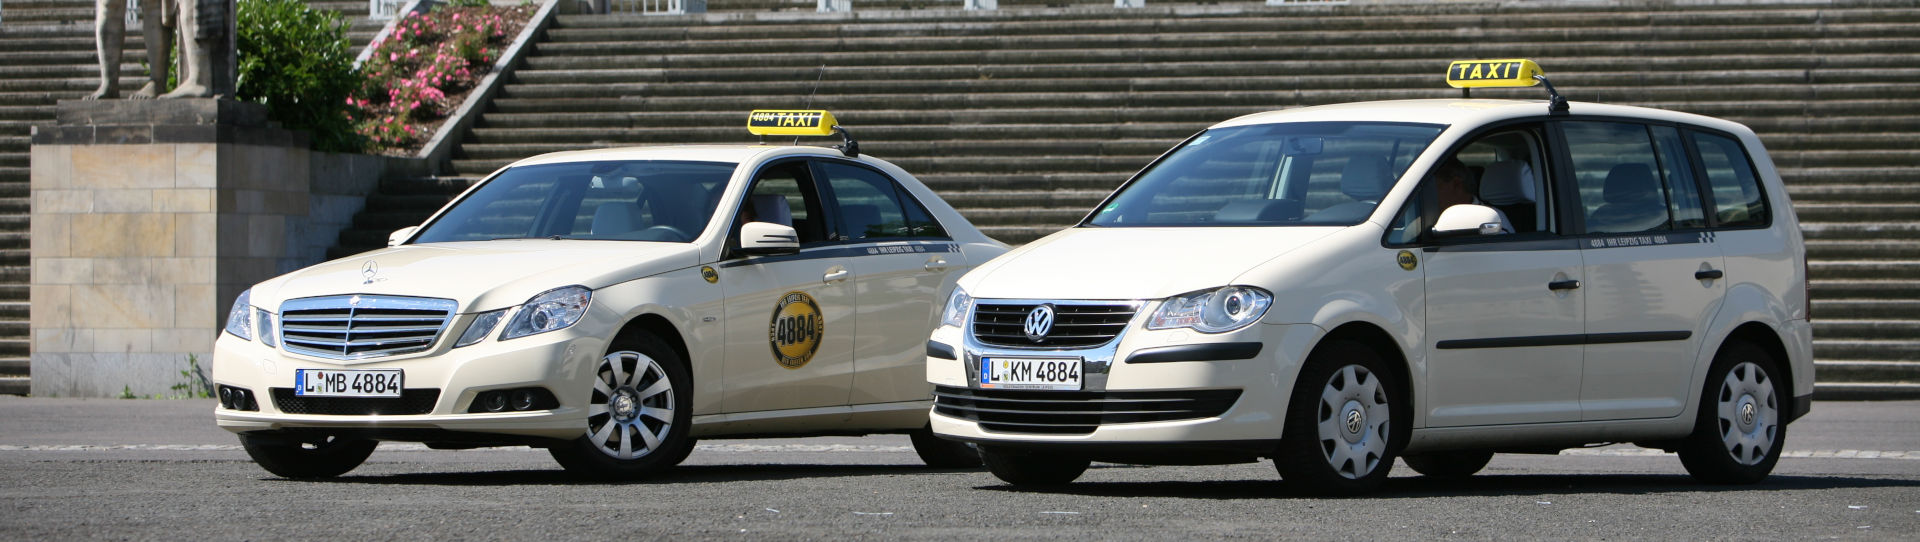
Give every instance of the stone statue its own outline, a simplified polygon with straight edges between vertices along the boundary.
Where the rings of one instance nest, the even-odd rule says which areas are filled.
[[[136,99],[210,97],[223,91],[230,92],[232,70],[216,63],[230,64],[232,58],[231,23],[232,0],[139,0],[149,69],[149,81],[131,97]],[[126,0],[96,0],[96,37],[101,69],[101,84],[89,99],[119,98],[117,83],[124,44]],[[171,34],[176,31],[181,44],[180,59],[181,67],[178,87],[163,95],[170,67]],[[225,73],[226,84],[217,83],[216,72]]]

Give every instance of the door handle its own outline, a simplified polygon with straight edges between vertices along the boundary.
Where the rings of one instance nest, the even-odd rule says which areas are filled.
[[[1578,280],[1562,280],[1548,283],[1548,288],[1553,291],[1570,290],[1581,288],[1581,282]]]
[[[851,273],[845,269],[835,269],[827,272],[823,277],[823,281],[830,283],[845,280]]]
[[[1722,270],[1714,269],[1708,269],[1695,272],[1693,277],[1697,280],[1714,280],[1723,278],[1724,274]]]
[[[928,271],[938,271],[943,270],[948,267],[948,263],[944,258],[934,257],[926,262],[924,269]]]

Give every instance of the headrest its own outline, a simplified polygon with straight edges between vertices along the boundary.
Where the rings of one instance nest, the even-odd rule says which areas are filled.
[[[844,217],[844,222],[850,231],[842,232],[842,235],[850,239],[858,239],[865,238],[869,235],[868,226],[879,224],[883,220],[877,207],[873,205],[856,204],[840,206]]]
[[[1534,202],[1536,186],[1534,176],[1529,163],[1518,161],[1499,161],[1487,166],[1480,182],[1480,200],[1492,205],[1511,205]]]
[[[593,235],[615,235],[634,231],[640,228],[641,210],[640,205],[630,202],[611,202],[600,205],[596,208],[589,233]]]
[[[1643,198],[1652,197],[1658,193],[1659,188],[1650,166],[1640,163],[1626,163],[1613,166],[1606,177],[1603,187],[1603,201],[1607,203],[1631,202]]]
[[[1389,165],[1384,158],[1369,156],[1353,156],[1344,166],[1340,184],[1342,192],[1353,199],[1370,201],[1377,200],[1387,194],[1393,184]]]
[[[751,196],[749,204],[751,205],[756,217],[756,221],[784,225],[789,227],[793,226],[790,208],[785,197],[777,194],[757,194]]]
[[[1300,201],[1275,199],[1237,200],[1228,204],[1215,213],[1214,223],[1266,223],[1281,222],[1300,219],[1303,213],[1303,205]]]

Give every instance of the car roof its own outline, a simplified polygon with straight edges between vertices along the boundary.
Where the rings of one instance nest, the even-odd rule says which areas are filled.
[[[1409,122],[1471,127],[1514,118],[1546,116],[1547,100],[1464,99],[1425,99],[1358,102],[1305,107],[1250,114],[1218,123],[1213,128],[1287,122],[1313,122],[1334,121]],[[1700,115],[1650,108],[1582,102],[1569,102],[1570,116],[1595,116],[1633,118],[1700,125],[1728,131],[1750,131],[1737,123]]]
[[[762,154],[841,156],[840,152],[832,148],[813,146],[724,145],[669,145],[665,146],[640,146],[556,152],[538,155],[515,162],[510,166],[519,166],[605,160],[669,160],[740,163]]]

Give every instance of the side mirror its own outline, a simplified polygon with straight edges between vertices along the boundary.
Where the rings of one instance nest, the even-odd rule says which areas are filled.
[[[417,225],[396,230],[389,235],[387,246],[391,247],[400,245],[413,235],[419,227]]]
[[[793,227],[764,222],[749,222],[742,225],[739,244],[741,252],[750,255],[766,255],[795,253],[799,251],[799,242],[797,232]]]
[[[1435,236],[1443,238],[1476,235],[1495,235],[1510,231],[1509,226],[1497,210],[1481,205],[1463,204],[1449,207],[1442,212],[1432,231]]]

